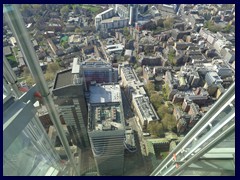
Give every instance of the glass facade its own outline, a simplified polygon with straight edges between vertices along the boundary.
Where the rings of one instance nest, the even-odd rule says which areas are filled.
[[[112,76],[108,70],[102,70],[100,71],[95,69],[93,70],[85,70],[84,72],[85,80],[88,85],[93,81],[95,81],[97,83],[101,83],[105,82],[105,83],[114,81],[112,80]]]
[[[9,147],[4,153],[3,159],[3,170],[4,168],[3,174],[6,176],[36,176],[53,175],[57,175],[61,169],[61,165],[59,156],[55,153],[53,151],[49,146],[43,134],[46,133],[40,131],[38,127],[34,124],[34,120],[32,120],[16,138]]]

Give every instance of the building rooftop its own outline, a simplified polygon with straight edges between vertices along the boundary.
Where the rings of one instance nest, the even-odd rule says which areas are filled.
[[[121,93],[120,86],[117,84],[105,84],[103,85],[97,84],[89,87],[90,96],[89,101],[90,104],[89,109],[89,130],[104,131],[110,131],[120,129],[124,129],[124,125],[123,112],[121,102],[122,102],[121,97]]]
[[[131,82],[136,81],[136,82],[139,81],[140,82],[137,77],[134,73],[131,67],[125,66],[126,67],[122,67],[122,71],[126,79],[126,81],[130,82],[133,81]]]
[[[53,89],[61,88],[62,87],[73,84],[72,77],[73,79],[72,74],[72,69],[68,69],[58,73],[57,74],[54,85]]]
[[[85,68],[96,67],[94,68],[99,67],[105,67],[107,68],[112,67],[110,63],[107,62],[100,58],[90,57],[90,58],[86,60],[81,63],[80,64],[81,67]]]
[[[96,84],[98,85],[91,86],[89,87],[90,95],[90,103],[104,103],[115,102],[119,102],[121,101],[120,86],[117,84],[108,84],[104,85]]]
[[[101,18],[101,16],[113,10],[113,8],[111,8],[107,9],[107,10],[102,12],[95,16],[97,17],[94,18]]]
[[[116,21],[128,19],[126,18],[117,17],[113,17],[111,18],[102,20],[101,23],[108,23]]]
[[[120,106],[120,104],[112,104],[105,106],[107,105],[103,103],[96,106],[92,105],[89,112],[90,114],[89,130],[102,131],[107,131],[119,130],[124,128],[123,123],[123,119],[121,115],[122,113]]]
[[[140,95],[138,95],[134,97],[134,99],[136,102],[143,118],[144,119],[148,121],[148,122],[156,120],[160,120],[159,119],[148,98],[144,96]]]
[[[74,74],[79,73],[80,69],[80,66],[78,62],[78,58],[74,58],[73,60],[72,73]]]

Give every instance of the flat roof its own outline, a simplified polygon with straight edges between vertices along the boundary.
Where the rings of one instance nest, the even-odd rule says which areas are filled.
[[[129,82],[133,81],[140,82],[133,72],[133,69],[130,67],[128,66],[126,67],[127,66],[121,68],[125,78],[127,79],[125,80]]]
[[[80,69],[80,66],[78,62],[78,58],[74,58],[73,60],[72,73],[74,74],[79,73]]]
[[[89,130],[100,131],[109,131],[120,130],[124,129],[123,122],[123,117],[122,113],[123,113],[121,109],[120,104],[113,104],[107,105],[103,103],[102,104],[98,104],[97,106],[92,105],[90,109],[90,115]]]
[[[121,100],[121,93],[119,84],[109,84],[103,85],[97,84],[93,86],[91,86],[89,87],[90,95],[90,103],[101,103],[116,102],[120,102]]]
[[[154,109],[153,108],[153,107],[147,97],[140,95],[138,95],[133,98],[135,100],[139,110],[140,110],[142,117],[148,121],[148,122],[150,121],[159,120],[159,119]]]
[[[107,45],[106,47],[108,50],[113,49],[122,49],[125,47],[121,44],[115,44],[111,45]]]
[[[70,69],[60,72],[58,72],[56,77],[54,85],[54,89],[55,89],[69,85],[73,84],[72,77],[72,69]]]

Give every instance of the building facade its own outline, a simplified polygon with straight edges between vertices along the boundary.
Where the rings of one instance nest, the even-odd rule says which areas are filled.
[[[89,142],[86,129],[87,123],[87,108],[84,93],[84,85],[83,80],[80,76],[79,72],[80,68],[79,66],[74,66],[73,69],[69,69],[58,73],[55,80],[53,90],[52,92],[55,97],[55,103],[57,104],[61,114],[63,118],[67,125],[67,127],[74,144],[81,148],[85,148],[89,147]]]
[[[123,175],[124,159],[124,149],[125,129],[122,102],[120,87],[118,84],[97,84],[89,87],[90,96],[88,105],[89,115],[88,133],[92,150],[99,175]]]

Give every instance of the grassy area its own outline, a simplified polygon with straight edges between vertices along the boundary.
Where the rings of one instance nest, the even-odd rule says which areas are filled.
[[[79,6],[90,11],[93,13],[99,13],[101,11],[101,7],[97,6],[89,5],[81,5]]]
[[[170,152],[161,152],[162,158],[163,159],[165,159],[169,153]]]
[[[11,56],[7,56],[8,61],[9,60],[16,61],[16,59],[14,55],[9,55]]]

